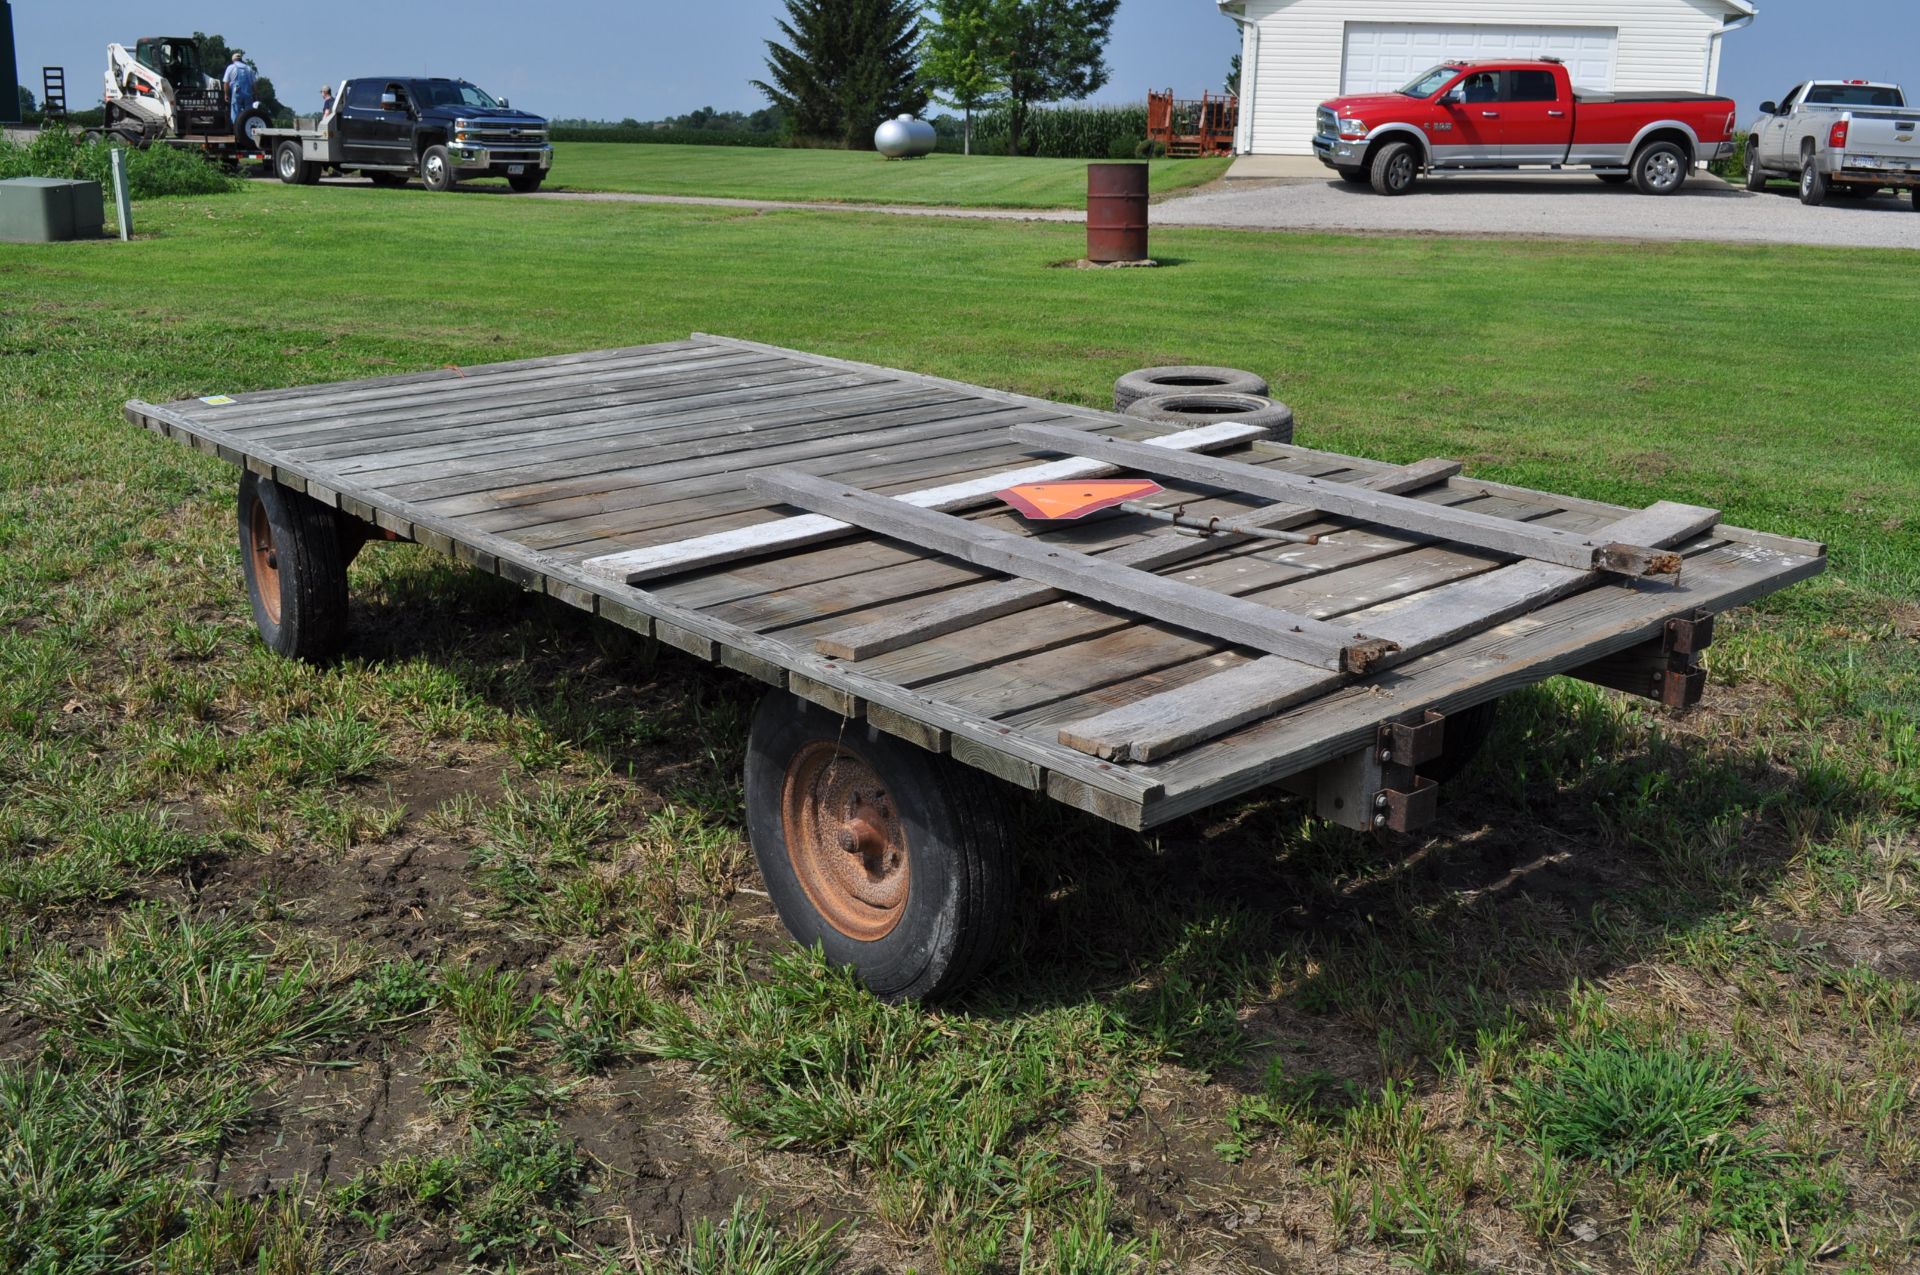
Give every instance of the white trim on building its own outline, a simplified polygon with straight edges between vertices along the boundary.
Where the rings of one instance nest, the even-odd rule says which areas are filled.
[[[1362,7],[1349,0],[1215,0],[1222,12],[1241,26],[1243,43],[1238,152],[1265,154],[1310,154],[1316,105],[1341,93],[1374,91],[1408,67],[1400,84],[1440,61],[1463,57],[1563,57],[1579,87],[1619,91],[1717,91],[1723,35],[1751,23],[1757,12],[1750,0],[1421,0],[1373,0]]]

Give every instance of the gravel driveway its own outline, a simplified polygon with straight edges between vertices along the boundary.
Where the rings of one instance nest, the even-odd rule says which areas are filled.
[[[1694,177],[1676,196],[1650,197],[1582,175],[1513,178],[1457,177],[1423,180],[1410,195],[1389,198],[1337,180],[1226,182],[1154,205],[1153,224],[1306,230],[1686,240],[1920,249],[1920,215],[1908,196],[1881,195],[1867,201],[1836,197],[1820,208],[1801,205],[1793,188],[1783,183],[1756,195],[1709,177]]]

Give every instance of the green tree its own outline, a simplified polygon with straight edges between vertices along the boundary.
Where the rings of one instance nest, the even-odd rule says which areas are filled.
[[[1006,85],[996,66],[993,52],[994,0],[929,0],[924,14],[928,27],[921,49],[920,78],[941,102],[964,112],[963,153],[970,154],[973,112],[1002,100]]]
[[[1022,134],[1031,109],[1038,104],[1085,98],[1106,84],[1109,72],[1103,57],[1120,0],[992,0],[989,12],[988,36],[991,63],[1004,83],[1009,107],[1009,154],[1020,154]]]
[[[24,121],[34,119],[38,109],[37,100],[33,92],[23,85],[16,85],[18,110],[18,118]]]
[[[1241,70],[1241,54],[1234,54],[1231,60],[1230,68],[1224,82],[1224,90],[1237,98],[1240,92]]]
[[[240,48],[228,45],[223,36],[195,31],[192,37],[198,45],[202,68],[217,78],[222,76],[233,55],[239,53],[244,61],[257,72],[254,97],[270,120],[278,125],[291,124],[295,113],[278,99],[271,78],[259,74],[259,65]]]
[[[778,24],[788,44],[767,41],[769,80],[750,82],[786,115],[796,136],[856,149],[871,149],[873,129],[883,120],[899,113],[919,113],[929,101],[915,68],[920,33],[915,0],[785,0],[788,16]]]

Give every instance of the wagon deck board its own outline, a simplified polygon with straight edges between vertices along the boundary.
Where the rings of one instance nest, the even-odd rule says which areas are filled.
[[[1249,515],[1331,538],[1302,546],[1228,536],[1194,541],[1155,521],[1115,509],[1074,524],[1029,524],[989,498],[1017,472],[1105,473],[1072,452],[1072,433],[1163,443],[1176,428],[927,376],[699,334],[685,341],[153,405],[129,402],[127,418],[382,527],[709,660],[721,663],[1129,827],[1148,827],[1354,752],[1381,724],[1429,709],[1453,711],[1643,643],[1675,615],[1725,610],[1819,572],[1825,561],[1819,544],[1714,525],[1703,510],[1673,546],[1685,563],[1677,580],[1632,580],[1532,562],[1431,534],[1453,525],[1512,526],[1518,545],[1581,538],[1650,513],[1472,479],[1442,460],[1406,466],[1264,441],[1180,440],[1224,464],[1173,465],[1167,495],[1203,516]],[[1020,537],[1184,586],[1166,594],[1194,600],[1201,589],[1311,621],[1398,637],[1434,636],[1384,672],[1346,677],[1221,639],[1205,613],[1164,624],[1036,582],[793,509],[755,489],[785,473],[913,501],[945,489],[948,525]],[[1269,493],[1339,484],[1397,493],[1438,513],[1410,529],[1248,494],[1213,477],[1270,472]]]

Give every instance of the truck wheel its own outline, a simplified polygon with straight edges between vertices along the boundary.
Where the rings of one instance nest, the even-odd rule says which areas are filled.
[[[426,148],[420,159],[420,172],[422,183],[429,191],[444,192],[452,190],[455,183],[455,172],[447,148],[443,145],[433,145]]]
[[[318,167],[303,159],[299,142],[289,140],[281,143],[274,153],[274,171],[284,184],[312,184],[318,180]]]
[[[801,944],[820,944],[829,962],[851,966],[876,994],[890,1000],[931,1000],[956,993],[1002,949],[1018,884],[1008,826],[1001,812],[1005,799],[984,775],[777,690],[764,698],[751,725],[745,769],[746,812],[751,844],[770,897],[789,933]]]
[[[1800,180],[1800,198],[1802,203],[1809,206],[1818,206],[1824,204],[1830,192],[1831,185],[1826,175],[1818,170],[1816,159],[1808,158],[1803,162]]]
[[[1370,183],[1376,194],[1392,196],[1403,195],[1412,189],[1418,176],[1419,158],[1415,148],[1409,142],[1386,142],[1375,155],[1370,170]]]
[[[1759,193],[1765,190],[1769,179],[1765,171],[1760,165],[1757,157],[1757,142],[1750,140],[1747,146],[1745,158],[1745,176],[1744,187],[1748,192]]]
[[[1125,412],[1135,401],[1156,395],[1187,390],[1203,390],[1262,395],[1266,395],[1270,388],[1266,380],[1254,373],[1232,368],[1202,365],[1169,365],[1136,369],[1117,378],[1114,384],[1113,404],[1115,412]]]
[[[1289,406],[1262,395],[1217,391],[1188,391],[1153,395],[1136,401],[1126,409],[1126,416],[1189,428],[1225,423],[1264,427],[1268,431],[1267,442],[1288,443],[1292,441],[1294,418]]]
[[[1916,211],[1920,211],[1920,186],[1909,189],[1909,193],[1911,205]]]
[[[544,172],[536,172],[517,176],[509,175],[506,179],[511,189],[517,193],[532,193],[540,189],[544,178]]]
[[[1671,195],[1680,189],[1688,176],[1688,159],[1685,151],[1675,142],[1659,141],[1643,146],[1635,156],[1631,168],[1632,181],[1641,193],[1649,195]]]
[[[248,471],[241,478],[238,502],[238,540],[254,620],[266,646],[282,655],[312,663],[328,662],[343,648],[347,633],[347,564],[335,511],[305,495]]]

